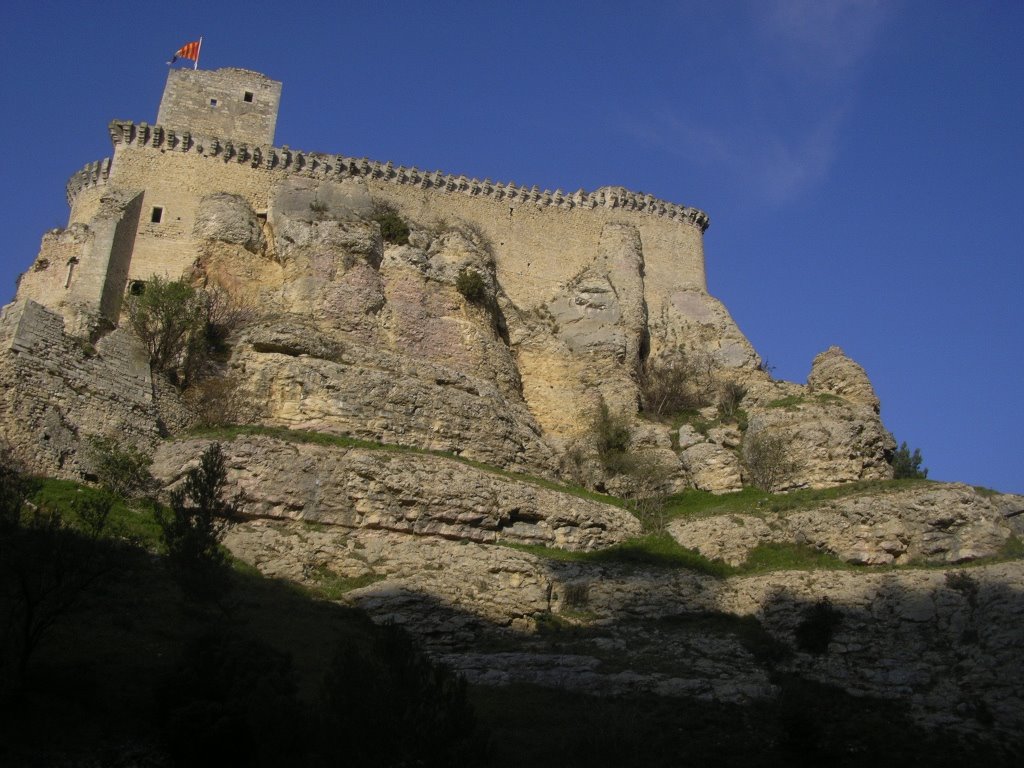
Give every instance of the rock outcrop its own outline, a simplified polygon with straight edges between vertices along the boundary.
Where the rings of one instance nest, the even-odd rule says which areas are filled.
[[[929,483],[901,490],[879,490],[848,496],[807,509],[781,513],[766,511],[759,514],[730,514],[693,520],[679,519],[668,527],[676,541],[712,559],[720,559],[732,565],[742,565],[750,551],[762,543],[804,543],[853,564],[876,565],[920,563],[955,564],[999,555],[1015,532],[1015,522],[1024,512],[1024,497],[1006,495],[994,497],[966,485]]]
[[[347,528],[366,528],[476,542],[538,544],[573,550],[595,550],[640,534],[639,521],[621,508],[542,486],[538,482],[475,467],[446,457],[417,452],[308,444],[259,435],[237,437],[223,444],[230,483],[240,492],[239,501],[248,517],[298,520]],[[174,485],[209,444],[210,440],[185,440],[161,443],[154,460],[154,473],[166,487]]]

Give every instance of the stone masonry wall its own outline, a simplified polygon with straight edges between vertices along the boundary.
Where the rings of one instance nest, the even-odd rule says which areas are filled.
[[[273,144],[282,84],[256,72],[234,68],[224,68],[216,70],[179,69],[170,68],[157,119],[158,123],[173,129],[227,137],[256,144]]]
[[[37,303],[23,300],[7,305],[0,314],[0,423],[4,424],[4,438],[20,459],[37,471],[75,478],[81,459],[78,449],[83,439],[91,435],[113,436],[122,441],[151,446],[158,436],[147,353],[141,343],[127,331],[117,330],[107,335],[94,347],[64,333],[63,317]]]
[[[114,121],[110,129],[115,148],[114,163],[94,162],[70,179],[68,190],[74,224],[95,213],[92,189],[111,184],[123,190],[145,191],[129,279],[180,275],[199,255],[192,231],[199,200],[212,190],[241,195],[259,213],[272,206],[275,182],[298,175],[328,185],[355,177],[366,182],[374,199],[393,203],[405,217],[426,226],[438,221],[460,221],[478,226],[492,242],[500,282],[516,304],[527,307],[538,306],[594,261],[604,224],[632,224],[640,233],[649,285],[654,290],[648,301],[659,304],[680,288],[706,289],[701,235],[709,222],[703,212],[616,187],[569,194],[407,168],[360,159],[252,145],[153,126]],[[161,223],[152,223],[149,216],[155,206],[164,209]]]

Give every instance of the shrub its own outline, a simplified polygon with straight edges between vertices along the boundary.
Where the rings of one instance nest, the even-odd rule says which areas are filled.
[[[780,490],[792,479],[799,469],[798,464],[790,458],[787,440],[781,435],[771,434],[763,430],[752,434],[748,433],[743,445],[742,460],[752,485],[764,491],[771,493]]]
[[[721,388],[719,395],[718,412],[723,419],[735,419],[740,409],[740,404],[747,393],[747,388],[738,382],[730,381],[726,381]]]
[[[629,471],[632,465],[627,449],[631,437],[631,433],[628,420],[623,416],[611,414],[606,402],[601,398],[592,429],[600,462],[605,470],[613,474],[621,474]]]
[[[912,454],[905,440],[892,456],[892,463],[895,479],[926,479],[928,475],[928,468],[920,468],[923,461],[920,449],[914,449]]]
[[[826,596],[804,610],[802,618],[795,631],[797,646],[807,652],[817,654],[826,654],[830,643],[836,631],[843,621],[843,614],[835,608]]]
[[[195,572],[202,582],[204,573],[223,564],[225,559],[220,543],[228,521],[239,513],[237,502],[224,500],[224,487],[227,475],[219,442],[213,442],[203,454],[198,467],[188,470],[180,486],[171,491],[170,512],[161,514],[160,525],[164,533],[164,542],[172,562],[187,571]]]
[[[95,436],[88,439],[85,459],[89,468],[101,486],[109,492],[126,499],[131,498],[145,497],[153,491],[155,482],[149,470],[152,463],[152,457],[132,445],[122,445],[112,438]]]
[[[116,498],[106,491],[93,494],[79,496],[72,501],[72,509],[85,531],[92,540],[98,539],[104,531]]]
[[[376,222],[380,225],[382,237],[386,242],[398,245],[405,245],[409,242],[410,228],[394,207],[389,204],[379,202],[375,204],[371,220]]]
[[[163,374],[180,389],[184,389],[200,376],[208,372],[208,364],[213,356],[223,356],[227,349],[227,339],[234,330],[252,317],[253,310],[232,300],[225,290],[215,287],[205,290],[195,288],[183,280],[170,281],[157,277],[145,285],[142,291],[128,296],[126,308],[130,326],[148,348],[152,370]]]
[[[688,411],[696,410],[709,404],[710,372],[710,360],[697,355],[688,355],[682,348],[677,347],[659,356],[646,358],[638,371],[638,381],[643,412],[657,418],[667,418]]]
[[[470,268],[463,268],[459,273],[456,282],[456,288],[461,295],[469,301],[475,303],[482,303],[486,297],[486,285],[482,276],[477,270]]]
[[[7,528],[16,527],[20,521],[22,506],[29,490],[27,482],[5,451],[0,451],[0,531]]]

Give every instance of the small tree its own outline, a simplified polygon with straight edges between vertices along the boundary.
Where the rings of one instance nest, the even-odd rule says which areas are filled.
[[[346,765],[371,766],[468,766],[482,763],[483,744],[475,732],[475,718],[466,694],[465,682],[448,668],[429,659],[402,628],[388,624],[375,631],[375,637],[369,648],[362,649],[347,641],[340,645],[324,680],[317,712],[320,718],[321,756],[326,764],[334,756],[342,755]]]
[[[632,465],[630,456],[627,451],[628,446],[631,436],[631,431],[627,419],[619,415],[613,415],[602,397],[599,403],[598,411],[595,416],[592,431],[595,439],[596,447],[602,466],[607,472],[614,474],[621,474],[629,471]]]
[[[762,430],[752,434],[748,433],[743,445],[742,460],[752,485],[767,492],[772,493],[784,487],[798,471],[799,466],[790,456],[790,449],[787,441],[782,435],[774,434]]]
[[[688,411],[696,410],[709,404],[710,371],[706,362],[686,353],[682,348],[676,347],[656,357],[650,357],[643,361],[638,372],[638,381],[643,411],[656,418],[667,418]]]
[[[169,558],[176,568],[185,592],[200,597],[215,593],[226,557],[220,545],[228,522],[238,514],[239,508],[236,500],[225,500],[226,473],[224,457],[219,443],[212,443],[202,455],[199,466],[188,471],[182,484],[170,494],[170,514],[162,513],[159,519]]]
[[[123,445],[113,438],[96,436],[89,439],[86,459],[90,469],[102,487],[119,497],[126,499],[144,497],[153,491],[155,483],[149,469],[152,463],[152,457],[132,445]]]
[[[28,491],[28,484],[22,475],[4,453],[0,451],[0,530],[16,527],[19,523],[23,504]]]
[[[895,479],[926,479],[928,475],[928,468],[920,468],[923,461],[920,449],[914,449],[912,454],[905,440],[893,455],[892,463]]]
[[[132,328],[148,348],[152,369],[167,375],[173,382],[185,386],[188,371],[196,368],[194,357],[204,354],[207,316],[205,296],[183,280],[169,281],[156,276],[145,285],[140,294],[130,296],[127,305],[127,314]]]
[[[795,630],[795,634],[798,647],[807,652],[817,654],[827,654],[829,645],[843,620],[843,614],[833,606],[829,598],[825,597],[806,608],[803,612],[801,620]]]

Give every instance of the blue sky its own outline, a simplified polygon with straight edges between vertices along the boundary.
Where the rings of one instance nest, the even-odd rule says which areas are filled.
[[[896,437],[922,449],[931,476],[1024,493],[1024,330],[1024,2],[871,2],[808,0],[693,2],[473,2],[221,3],[11,2],[5,11],[5,76],[0,84],[5,172],[0,177],[0,222],[6,237],[0,267],[0,302],[12,298],[16,276],[32,262],[44,230],[67,223],[63,185],[75,169],[111,153],[105,125],[114,118],[154,122],[171,52],[203,34],[202,68],[240,65],[285,82],[276,143],[569,191],[615,183],[703,209],[712,219],[705,241],[709,284],[780,378],[804,382],[815,354],[836,343],[867,369],[881,398],[883,418]]]

